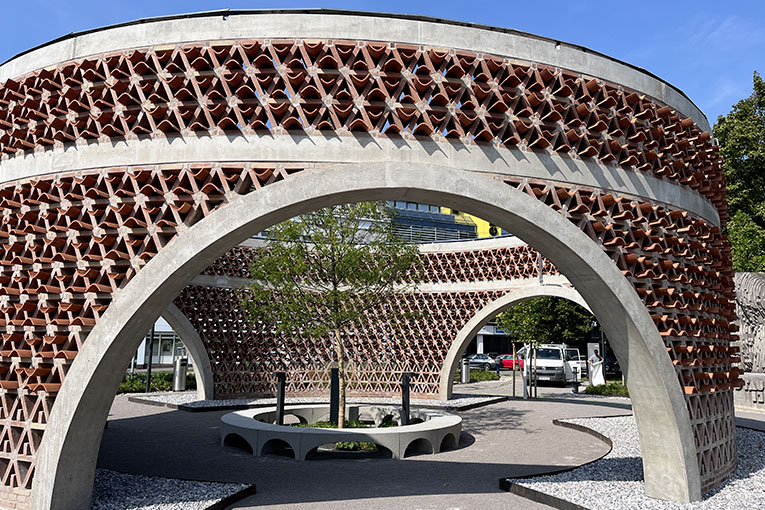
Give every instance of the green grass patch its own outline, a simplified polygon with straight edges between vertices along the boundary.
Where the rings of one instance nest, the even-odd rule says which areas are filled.
[[[610,382],[604,385],[595,386],[589,385],[584,389],[584,393],[592,395],[615,396],[630,397],[627,388],[620,382]]]
[[[118,394],[127,393],[141,393],[145,392],[146,380],[146,373],[142,372],[137,372],[133,374],[126,373],[117,391]],[[173,372],[169,371],[152,371],[151,384],[150,388],[152,392],[163,392],[172,391],[173,381]],[[196,390],[196,379],[193,373],[189,371],[186,378],[186,390]]]

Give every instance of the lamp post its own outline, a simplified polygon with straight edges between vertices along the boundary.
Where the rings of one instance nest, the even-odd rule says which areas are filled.
[[[150,335],[148,357],[145,391],[146,393],[150,393],[151,381],[152,360],[153,354],[153,346],[155,334],[155,326],[153,323],[151,330]]]

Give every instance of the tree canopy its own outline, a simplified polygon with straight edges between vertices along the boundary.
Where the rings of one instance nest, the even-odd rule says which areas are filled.
[[[259,327],[266,325],[278,334],[324,337],[334,346],[335,359],[340,375],[340,389],[339,426],[343,425],[345,393],[345,344],[352,341],[352,331],[361,326],[379,328],[392,332],[403,322],[389,304],[396,293],[405,292],[420,279],[421,267],[417,245],[403,243],[394,232],[394,212],[383,202],[362,202],[335,206],[318,210],[279,224],[268,231],[269,240],[262,249],[257,250],[250,268],[250,282],[241,293],[241,299],[252,322]],[[374,311],[377,324],[369,324],[370,311]]]
[[[730,217],[726,227],[733,249],[733,265],[735,271],[760,272],[765,271],[765,83],[760,75],[755,71],[753,79],[753,95],[738,102],[728,115],[719,117],[714,127],[714,136],[718,139],[724,159],[728,204]]]
[[[585,308],[567,299],[556,297],[541,297],[524,301],[513,306],[499,315],[497,319],[497,325],[503,329],[507,335],[518,341],[526,343],[555,343],[570,342],[588,334],[592,331],[594,318]]]

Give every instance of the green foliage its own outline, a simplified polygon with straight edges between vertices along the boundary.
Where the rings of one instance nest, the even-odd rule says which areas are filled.
[[[555,297],[542,297],[524,301],[513,306],[497,317],[497,324],[512,338],[523,343],[558,343],[576,340],[592,331],[594,317],[585,309],[579,305],[567,299]]]
[[[142,372],[137,372],[133,375],[126,373],[121,382],[118,388],[117,394],[126,393],[141,393],[145,392],[146,374]],[[151,379],[151,392],[163,392],[172,391],[173,381],[173,373],[166,371],[153,371]],[[196,389],[196,378],[192,372],[188,372],[186,379],[186,390],[192,390]]]
[[[753,78],[753,95],[738,102],[727,116],[719,116],[713,131],[720,144],[726,180],[728,206],[731,218],[726,226],[733,248],[733,267],[737,271],[765,272],[765,83],[760,75],[755,71]]]
[[[607,384],[595,386],[589,385],[584,390],[584,394],[596,395],[629,397],[629,393],[626,387],[619,382],[611,382]]]
[[[376,451],[377,447],[376,444],[370,442],[356,441],[348,441],[344,442],[336,442],[334,447],[338,450],[347,451]],[[294,426],[305,428],[337,428],[337,425],[327,421],[321,421],[313,424],[295,424]],[[360,421],[346,421],[344,428],[368,428],[372,426]],[[380,427],[393,427],[398,425],[395,422],[389,421],[381,423]]]
[[[499,378],[495,371],[487,371],[481,370],[471,369],[470,374],[470,382],[478,382],[485,381],[498,380]],[[459,381],[459,371],[455,376],[455,381]]]
[[[765,272],[765,228],[758,224],[757,220],[743,211],[737,211],[727,222],[726,227],[733,250],[732,255],[734,270],[748,272]]]
[[[332,332],[353,329],[362,318],[370,327],[368,312],[379,322],[373,326],[385,328],[402,324],[406,317],[392,315],[385,304],[393,294],[407,290],[402,282],[415,280],[421,270],[417,246],[403,243],[394,233],[392,212],[384,202],[364,202],[336,206],[319,210],[282,223],[269,230],[271,242],[258,252],[250,269],[251,283],[240,295],[254,325],[266,325],[281,333],[331,337]]]

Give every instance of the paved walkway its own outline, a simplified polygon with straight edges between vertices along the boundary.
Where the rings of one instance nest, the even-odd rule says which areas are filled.
[[[575,466],[598,458],[607,452],[607,446],[590,436],[552,425],[552,419],[562,417],[625,415],[625,410],[577,402],[551,403],[540,400],[504,402],[460,413],[465,421],[459,449],[437,455],[423,455],[396,462],[384,459],[295,461],[291,459],[269,457],[257,458],[233,448],[219,446],[219,418],[225,411],[194,413],[132,403],[123,395],[115,399],[101,446],[99,466],[130,473],[186,479],[257,483],[258,493],[232,508],[328,509],[361,508],[366,510],[398,508],[441,509],[497,508],[538,509],[546,507],[497,489],[500,477],[544,473],[565,466]]]
[[[437,455],[423,455],[396,462],[384,459],[320,460],[301,462],[279,457],[254,457],[237,449],[219,446],[219,417],[227,411],[187,412],[129,402],[124,394],[115,399],[101,446],[99,466],[129,473],[196,480],[255,483],[259,492],[231,508],[253,508],[299,510],[348,508],[369,510],[394,508],[432,510],[485,508],[500,509],[541,509],[546,507],[498,489],[498,478],[544,473],[566,466],[578,466],[606,454],[607,447],[591,436],[552,425],[552,419],[630,414],[629,401],[624,399],[569,397],[571,389],[543,388],[539,392],[546,397],[527,401],[516,399],[459,413],[464,419],[459,449]],[[455,386],[460,393],[507,394],[508,380]],[[741,413],[737,418],[738,425],[765,430],[765,414]]]
[[[582,394],[574,395],[571,388],[552,385],[538,386],[538,398],[549,403],[564,401],[569,401],[581,403],[590,403],[603,406],[609,406],[626,410],[631,409],[631,403],[628,398],[618,397],[606,397]],[[454,392],[467,395],[473,394],[480,395],[513,396],[512,386],[513,388],[512,376],[506,372],[502,372],[502,378],[497,381],[487,381],[474,383],[454,385]],[[736,422],[737,426],[748,428],[765,432],[765,413],[754,412],[736,411]],[[520,377],[516,377],[516,398],[521,398],[522,392]]]

